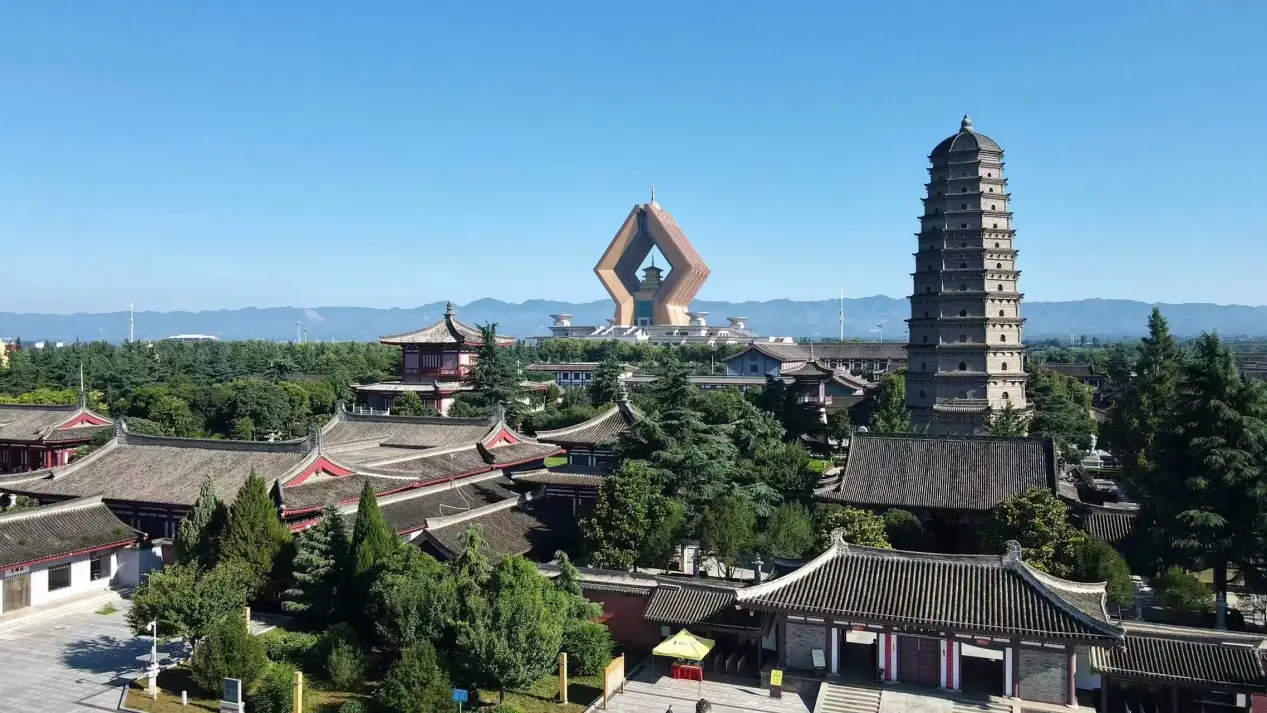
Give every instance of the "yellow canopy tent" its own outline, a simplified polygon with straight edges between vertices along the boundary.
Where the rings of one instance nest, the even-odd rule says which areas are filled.
[[[716,641],[697,636],[684,629],[664,641],[653,649],[653,655],[698,661],[705,657],[714,646]]]

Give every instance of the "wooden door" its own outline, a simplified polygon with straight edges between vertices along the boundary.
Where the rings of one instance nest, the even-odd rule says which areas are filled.
[[[30,576],[28,572],[20,575],[10,576],[3,580],[2,606],[5,613],[25,608],[30,605]]]
[[[899,680],[902,682],[936,686],[940,685],[940,642],[935,639],[899,635],[898,644]]]

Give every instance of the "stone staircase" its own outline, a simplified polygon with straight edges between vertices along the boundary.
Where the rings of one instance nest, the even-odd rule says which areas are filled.
[[[953,706],[953,713],[1013,713],[1013,705],[1009,703],[1000,701],[986,701],[974,700],[972,701],[956,701]]]
[[[814,709],[814,713],[876,713],[880,710],[881,690],[877,688],[839,685],[823,682]]]

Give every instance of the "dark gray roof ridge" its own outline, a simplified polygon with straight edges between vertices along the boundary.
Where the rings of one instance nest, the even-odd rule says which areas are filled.
[[[1028,442],[1041,443],[1046,441],[1048,437],[1040,436],[1005,436],[935,434],[909,433],[881,434],[858,430],[855,435],[860,438],[879,438],[917,440],[946,441],[1006,442]]]
[[[271,442],[265,441],[248,441],[224,439],[207,439],[144,435],[128,433],[125,420],[117,431],[115,441],[124,445],[132,445],[183,448],[193,448],[247,452],[278,453],[304,453],[315,450],[316,446],[311,436],[305,438]]]
[[[41,517],[53,514],[92,507],[103,503],[102,497],[97,495],[81,497],[31,508],[23,508],[4,512],[0,512],[0,524]]]
[[[1010,553],[1003,556],[1004,566],[1018,574],[1039,591],[1060,609],[1090,628],[1097,628],[1112,636],[1124,637],[1124,630],[1112,623],[1105,606],[1106,582],[1090,583],[1081,583],[1062,579],[1041,571],[1024,562],[1020,557],[1020,546],[1013,541],[1009,541],[1009,551],[1015,545],[1015,559]],[[1098,597],[1102,617],[1098,618],[1071,604],[1067,596],[1063,595],[1061,591],[1077,595],[1092,595]]]
[[[526,493],[517,498],[511,498],[489,505],[473,509],[454,515],[428,519],[427,530],[436,530],[451,526],[495,512],[513,507],[527,502],[533,499],[532,493]]]

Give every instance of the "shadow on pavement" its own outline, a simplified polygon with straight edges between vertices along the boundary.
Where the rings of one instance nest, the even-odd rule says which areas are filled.
[[[62,650],[61,657],[63,664],[72,669],[88,674],[113,675],[112,685],[117,685],[133,678],[125,674],[133,674],[144,669],[149,665],[150,641],[144,638],[101,635],[96,637],[68,642]],[[181,642],[168,642],[159,645],[159,658],[160,666],[172,663],[179,657],[184,657],[186,646]]]

